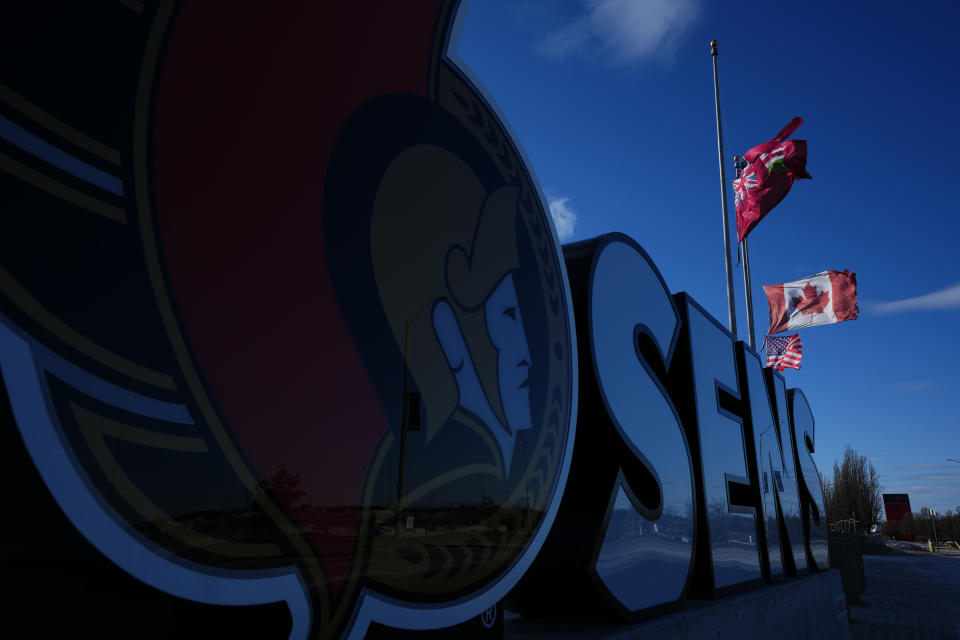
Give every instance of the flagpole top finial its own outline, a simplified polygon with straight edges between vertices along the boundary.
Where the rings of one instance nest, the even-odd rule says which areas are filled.
[[[713,40],[710,42],[710,46],[712,47],[716,47],[718,46],[718,42],[717,40]]]

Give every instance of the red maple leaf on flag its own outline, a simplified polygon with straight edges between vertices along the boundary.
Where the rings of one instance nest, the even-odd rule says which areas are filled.
[[[803,289],[801,297],[791,297],[791,300],[796,309],[804,315],[809,315],[817,313],[823,313],[830,300],[830,291],[826,290],[818,295],[816,287],[808,282]]]

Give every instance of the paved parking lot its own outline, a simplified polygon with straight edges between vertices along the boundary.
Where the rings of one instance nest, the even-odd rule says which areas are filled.
[[[863,557],[866,580],[866,593],[861,596],[861,604],[850,606],[850,633],[853,640],[874,640],[889,639],[960,640],[960,555],[907,554],[903,555],[867,555]]]

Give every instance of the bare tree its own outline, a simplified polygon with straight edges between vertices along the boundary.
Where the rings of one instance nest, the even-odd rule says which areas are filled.
[[[855,518],[858,531],[869,532],[871,526],[878,523],[882,507],[882,490],[876,470],[865,456],[861,456],[848,444],[844,451],[842,463],[834,462],[832,482],[824,482],[824,496],[828,522],[833,522]]]

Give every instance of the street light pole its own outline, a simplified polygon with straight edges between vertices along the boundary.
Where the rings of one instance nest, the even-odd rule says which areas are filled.
[[[937,550],[939,546],[938,539],[936,531],[936,517],[937,513],[934,509],[930,509],[929,512],[932,516],[934,539],[934,549]]]
[[[753,311],[751,278],[747,237],[741,241],[741,248],[743,259],[743,271],[745,294],[745,300],[747,312],[747,324],[748,342],[751,349],[756,350]],[[734,156],[734,165],[737,177],[740,179],[743,169],[748,165],[738,156]]]
[[[442,300],[449,300],[449,296],[444,295],[424,306],[406,321],[405,328],[403,350],[403,365],[401,421],[401,432],[398,468],[397,491],[397,522],[395,534],[399,538],[401,529],[405,498],[405,485],[404,480],[407,434],[410,429],[409,420],[409,360],[411,327],[416,320],[426,311]]]

